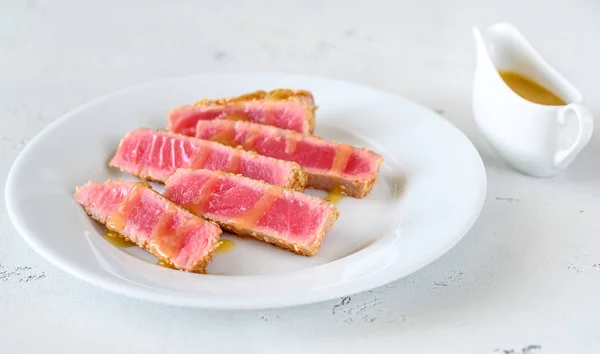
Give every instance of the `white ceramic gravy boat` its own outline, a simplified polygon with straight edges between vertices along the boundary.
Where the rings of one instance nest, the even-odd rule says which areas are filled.
[[[569,165],[590,139],[593,131],[593,118],[591,112],[581,104],[582,94],[546,62],[533,48],[515,27],[507,23],[499,23],[482,30],[473,27],[477,56],[477,61],[474,79],[472,102],[472,107],[475,119],[481,131],[496,151],[509,165],[525,174],[540,177],[554,176]],[[533,80],[550,90],[568,103],[563,106],[553,106],[537,104],[524,99],[513,91],[500,76],[498,70],[512,71],[523,75]]]

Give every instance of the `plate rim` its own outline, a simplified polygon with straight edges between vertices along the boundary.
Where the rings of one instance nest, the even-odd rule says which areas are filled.
[[[459,243],[477,221],[484,206],[487,195],[487,172],[481,155],[467,135],[450,121],[431,109],[401,95],[372,86],[321,75],[310,75],[299,73],[256,71],[232,71],[228,72],[213,72],[164,78],[126,87],[109,92],[88,101],[68,111],[40,130],[18,154],[9,169],[5,186],[5,202],[9,218],[18,233],[35,252],[51,264],[71,275],[102,289],[132,298],[168,305],[212,309],[256,309],[290,307],[322,302],[366,291],[403,278],[433,263]],[[463,221],[462,228],[448,237],[448,241],[425,260],[413,263],[400,274],[372,277],[370,282],[356,282],[352,289],[347,291],[336,291],[336,286],[319,291],[320,296],[312,296],[304,298],[296,297],[283,300],[278,295],[261,296],[249,301],[232,303],[204,301],[199,297],[193,301],[168,294],[157,296],[154,290],[146,291],[107,279],[107,277],[83,270],[38,243],[34,232],[29,231],[23,220],[16,215],[14,188],[16,172],[28,154],[44,136],[82,111],[107,99],[146,87],[174,81],[198,79],[211,76],[218,77],[228,75],[286,76],[301,77],[310,80],[323,80],[375,91],[379,94],[391,96],[421,109],[429,111],[439,123],[444,124],[461,138],[473,152],[477,163],[477,169],[481,174],[477,203],[472,204],[468,220]],[[260,300],[269,297],[268,301]]]

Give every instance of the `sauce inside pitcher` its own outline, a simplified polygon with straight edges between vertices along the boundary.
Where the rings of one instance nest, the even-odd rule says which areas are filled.
[[[550,90],[526,76],[516,72],[499,70],[499,73],[504,82],[516,93],[521,97],[531,102],[543,105],[558,106],[566,105],[567,103],[557,95]]]
[[[498,23],[483,29],[473,28],[477,58],[473,86],[472,106],[474,118],[482,133],[494,149],[510,166],[523,173],[534,176],[547,177],[554,176],[571,164],[580,151],[590,140],[593,130],[593,117],[589,109],[581,103],[583,98],[580,92],[542,58],[516,28],[508,23]]]

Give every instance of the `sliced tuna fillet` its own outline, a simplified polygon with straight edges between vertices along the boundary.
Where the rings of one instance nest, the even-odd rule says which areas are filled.
[[[377,179],[379,167],[383,161],[382,156],[368,149],[327,141],[317,137],[300,134],[295,132],[274,127],[239,121],[215,120],[211,121],[199,121],[197,127],[197,138],[216,141],[231,146],[240,146],[246,150],[252,150],[262,155],[284,160],[297,162],[308,174],[308,187],[332,191],[337,191],[347,195],[360,198],[366,196],[371,190]]]
[[[311,93],[303,90],[277,89],[270,92],[258,91],[234,98],[226,98],[215,100],[204,99],[191,105],[185,105],[174,109],[170,112],[168,120],[168,130],[185,135],[194,136],[197,122],[201,120],[226,119],[231,120],[243,120],[261,124],[270,125],[307,134],[313,134],[315,123],[315,113],[316,107]]]
[[[218,170],[239,174],[258,180],[296,190],[304,190],[307,179],[306,173],[298,164],[288,161],[284,161],[233,148],[217,143],[176,134],[140,128],[129,133],[122,140],[115,155],[108,165],[148,180],[163,182],[178,168],[184,168]]]
[[[311,256],[315,255],[325,235],[333,226],[339,215],[338,210],[330,203],[323,199],[240,176],[218,171],[180,169],[167,180],[164,196],[194,213],[215,222],[225,229],[243,236],[250,236],[302,255]]]
[[[157,193],[146,182],[120,181],[110,181],[103,183],[89,182],[83,186],[76,189],[75,199],[92,218],[106,225],[109,229],[118,233],[125,239],[135,243],[156,256],[161,260],[175,268],[187,271],[204,273],[207,265],[210,261],[213,252],[220,243],[219,239],[222,232],[217,225],[192,214]]]

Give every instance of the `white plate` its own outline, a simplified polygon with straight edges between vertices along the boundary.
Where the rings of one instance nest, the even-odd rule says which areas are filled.
[[[57,266],[80,278],[105,289],[133,297],[175,305],[215,308],[269,308],[317,302],[367,290],[398,279],[427,265],[454,246],[475,222],[483,204],[486,188],[485,170],[479,155],[468,139],[451,124],[431,111],[400,97],[371,88],[329,79],[292,75],[255,73],[251,74],[210,74],[181,79],[172,79],[120,91],[91,102],[61,118],[38,135],[23,151],[11,169],[6,186],[6,202],[10,217],[23,238],[41,255]],[[324,138],[367,147],[377,151],[385,157],[378,182],[370,195],[364,199],[345,198],[338,204],[341,214],[332,231],[326,237],[316,257],[302,257],[257,241],[225,236],[237,243],[230,253],[216,254],[205,275],[181,272],[156,266],[154,257],[139,248],[116,248],[102,237],[103,228],[88,218],[72,197],[75,187],[90,180],[104,181],[110,178],[133,178],[108,168],[107,163],[122,136],[131,130],[141,126],[162,129],[166,126],[166,115],[171,108],[206,97],[232,96],[259,89],[271,89],[281,87],[302,88],[312,91],[318,104],[316,133]],[[323,195],[320,191],[309,192]]]

